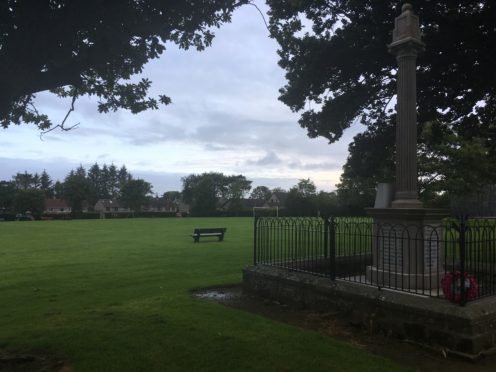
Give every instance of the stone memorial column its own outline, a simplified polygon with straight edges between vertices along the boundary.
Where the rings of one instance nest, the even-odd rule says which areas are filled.
[[[396,18],[393,33],[393,41],[388,47],[390,52],[395,55],[398,63],[397,78],[397,113],[396,136],[396,190],[394,199],[392,203],[392,208],[422,208],[422,203],[418,200],[417,181],[417,163],[416,159],[417,139],[416,83],[416,61],[418,53],[426,48],[421,40],[418,16],[414,15],[410,4],[403,4],[401,15]]]
[[[417,163],[416,159],[417,141],[416,80],[416,57],[425,47],[421,37],[418,17],[413,13],[411,4],[403,4],[401,13],[395,20],[392,43],[388,47],[389,51],[395,55],[398,63],[397,78],[396,167],[396,184],[394,197],[390,205],[378,204],[376,208],[367,208],[367,212],[374,220],[374,234],[372,252],[372,265],[367,267],[366,277],[369,282],[382,286],[401,289],[436,290],[444,273],[442,238],[442,218],[449,214],[444,210],[424,208],[418,196],[417,185]]]

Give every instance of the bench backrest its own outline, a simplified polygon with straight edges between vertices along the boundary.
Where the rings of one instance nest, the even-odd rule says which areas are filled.
[[[194,234],[201,234],[206,233],[204,234],[215,233],[225,233],[226,229],[227,228],[195,228],[194,230]]]

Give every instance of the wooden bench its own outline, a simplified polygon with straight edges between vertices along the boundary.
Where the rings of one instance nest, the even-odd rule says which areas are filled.
[[[194,239],[194,243],[199,242],[200,237],[218,237],[219,241],[223,241],[225,232],[226,232],[226,228],[195,228],[194,231],[195,232],[191,235]]]

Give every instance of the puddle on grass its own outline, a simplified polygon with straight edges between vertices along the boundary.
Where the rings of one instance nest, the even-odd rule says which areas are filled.
[[[34,354],[22,353],[9,350],[2,347],[0,349],[0,371],[20,372],[43,371],[72,372],[71,367],[63,361],[51,355],[43,355],[38,353]]]
[[[201,299],[216,301],[225,301],[233,299],[236,295],[235,293],[217,290],[206,290],[202,291],[193,293],[193,297]]]

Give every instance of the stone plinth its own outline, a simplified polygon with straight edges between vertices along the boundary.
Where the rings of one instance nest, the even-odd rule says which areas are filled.
[[[442,223],[442,219],[448,215],[448,211],[437,209],[415,208],[368,208],[367,212],[374,220],[372,251],[373,262],[371,266],[367,267],[366,277],[369,282],[376,285],[399,289],[408,289],[431,290],[438,288],[444,273],[443,263],[444,259]]]
[[[414,340],[424,345],[428,345],[438,350],[442,347],[446,352],[465,353],[461,355],[477,357],[495,351],[496,343],[496,297],[489,297],[469,303],[463,308],[443,299],[418,296],[396,291],[382,290],[361,284],[339,280],[333,281],[326,278],[284,269],[260,265],[247,267],[243,271],[243,292],[252,293],[300,308],[302,307],[328,313],[337,310],[355,322],[359,322],[371,332],[380,331],[394,335],[400,338]]]

